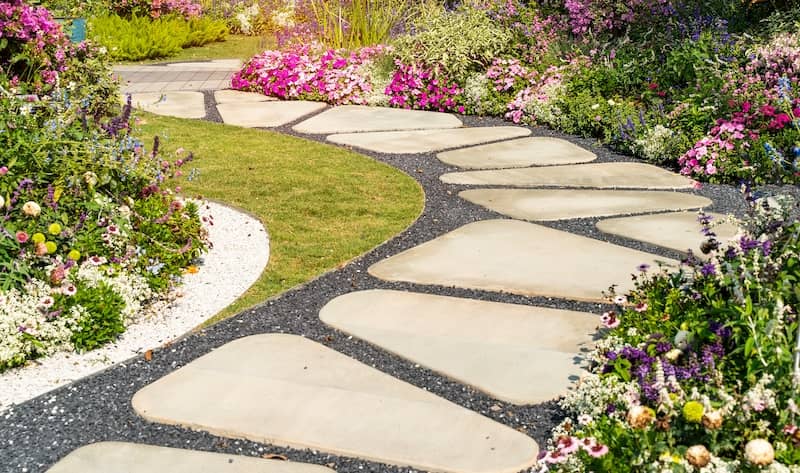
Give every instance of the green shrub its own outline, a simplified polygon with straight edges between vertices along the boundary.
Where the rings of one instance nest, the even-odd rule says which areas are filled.
[[[176,16],[153,19],[146,17],[137,17],[123,18],[116,15],[93,18],[89,24],[89,36],[107,48],[110,57],[117,60],[136,60],[168,57],[176,54],[183,48],[202,45],[210,42],[223,41],[228,32],[224,21],[207,18],[199,18],[188,20]]]
[[[125,329],[122,313],[125,303],[122,297],[115,292],[109,285],[101,283],[93,287],[83,284],[79,285],[77,293],[69,299],[65,308],[70,308],[74,306],[82,306],[85,310],[84,315],[76,321],[76,327],[73,331],[71,340],[76,349],[82,351],[91,350],[116,339]]]
[[[421,64],[436,68],[447,77],[459,83],[465,83],[470,74],[483,70],[496,58],[502,56],[512,45],[513,34],[493,20],[483,11],[475,9],[462,9],[451,12],[445,11],[421,17],[415,25],[416,33],[399,37],[396,43],[396,56],[404,64]]]

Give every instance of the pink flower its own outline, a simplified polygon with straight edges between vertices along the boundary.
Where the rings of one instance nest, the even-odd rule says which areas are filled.
[[[615,311],[609,311],[601,315],[601,322],[604,327],[612,329],[618,327],[620,323],[619,319]]]
[[[577,438],[569,436],[563,436],[558,439],[557,447],[563,454],[567,455],[576,451],[579,449],[579,441]]]
[[[3,166],[1,167],[0,168],[0,175],[5,175],[7,174],[9,170],[7,166]]]
[[[596,444],[588,449],[587,451],[592,457],[599,458],[607,454],[609,450],[607,446],[602,444]]]
[[[21,244],[22,244],[26,243],[29,239],[29,235],[24,231],[17,231],[15,236],[16,236],[17,241]]]

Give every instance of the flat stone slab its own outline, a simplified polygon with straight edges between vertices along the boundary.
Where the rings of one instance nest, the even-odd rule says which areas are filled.
[[[562,139],[546,137],[530,137],[521,139],[489,144],[438,153],[437,158],[447,164],[463,168],[474,169],[491,169],[586,163],[597,159],[596,154]]]
[[[331,469],[316,465],[276,460],[268,460],[244,456],[196,451],[122,442],[101,442],[82,447],[72,452],[48,470],[48,473],[153,473],[157,472],[176,473],[334,473]]]
[[[133,106],[140,109],[156,114],[176,117],[181,118],[202,118],[206,116],[205,103],[205,99],[203,93],[194,91],[173,91],[164,93],[156,92],[151,92],[135,93],[131,94]]]
[[[172,69],[191,70],[209,70],[232,71],[238,71],[243,65],[242,61],[237,59],[220,59],[218,60],[191,62],[170,63],[165,65],[167,67]],[[162,66],[151,66],[154,67],[164,67]]]
[[[224,103],[216,106],[225,124],[251,128],[256,127],[278,127],[294,121],[306,115],[325,109],[326,103],[303,101],[263,101],[248,103]]]
[[[679,212],[610,219],[599,221],[597,227],[603,232],[641,241],[682,252],[687,252],[690,248],[697,257],[705,257],[699,247],[707,238],[701,234],[701,226],[697,219],[697,213],[689,212]],[[712,226],[712,230],[717,236],[717,240],[723,243],[732,240],[739,231],[735,225],[728,223]],[[725,215],[714,213],[707,213],[717,221],[725,220]]]
[[[468,299],[386,290],[369,290],[346,294],[331,301],[320,312],[320,319],[327,324],[487,393],[496,398],[516,404],[540,403],[565,394],[573,379],[577,379],[582,372],[579,350],[591,347],[592,336],[598,324],[598,317],[594,314]]]
[[[133,408],[147,420],[209,431],[213,434],[299,448],[310,448],[336,454],[433,471],[459,473],[516,472],[527,468],[536,462],[538,446],[532,439],[514,430],[397,379],[303,337],[284,334],[268,334],[247,337],[231,342],[192,362],[139,391],[133,398]]]
[[[369,273],[380,279],[514,293],[523,295],[553,297],[587,301],[603,301],[601,292],[613,284],[618,284],[618,292],[623,293],[633,288],[630,276],[642,262],[656,268],[658,260],[677,267],[678,262],[646,253],[534,224],[512,220],[485,220],[466,225],[444,235],[375,264],[369,268]]]
[[[214,97],[217,105],[224,104],[235,104],[259,102],[276,101],[276,98],[253,92],[248,92],[226,89],[224,90],[218,90],[214,92]]]
[[[711,200],[704,197],[685,193],[662,191],[587,190],[581,189],[472,189],[459,193],[460,197],[489,209],[517,219],[547,221],[578,218],[599,217],[658,211],[681,210],[704,207],[712,204]]]
[[[352,105],[346,105],[333,108],[300,123],[292,127],[295,132],[314,134],[325,134],[403,130],[440,129],[457,128],[462,126],[462,121],[450,114],[426,111]]]
[[[461,128],[446,130],[426,130],[336,134],[327,137],[328,140],[334,143],[356,147],[376,152],[390,154],[411,154],[438,151],[446,149],[514,138],[530,135],[531,131],[525,128],[508,126],[494,127]]]
[[[468,185],[493,185],[559,187],[670,189],[692,188],[693,181],[685,177],[648,164],[638,163],[595,163],[567,166],[556,166],[536,168],[471,171],[443,174],[440,179],[446,183]]]

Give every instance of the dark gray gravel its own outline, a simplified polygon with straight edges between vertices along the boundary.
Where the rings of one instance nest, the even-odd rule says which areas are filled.
[[[406,172],[422,185],[426,194],[425,209],[419,219],[406,231],[340,269],[333,271],[200,332],[192,334],[155,352],[151,362],[136,358],[22,404],[0,415],[0,472],[41,472],[77,447],[100,441],[126,441],[200,450],[259,456],[269,453],[286,455],[291,460],[328,465],[342,473],[412,471],[382,464],[336,456],[314,451],[280,448],[248,441],[227,439],[201,432],[146,422],[133,413],[129,400],[141,388],[223,344],[244,336],[265,333],[291,333],[305,336],[391,375],[528,434],[543,445],[553,427],[563,415],[554,401],[532,406],[516,406],[497,401],[481,393],[328,327],[317,318],[318,311],[333,298],[349,292],[375,288],[396,289],[493,301],[598,312],[605,310],[603,305],[540,297],[526,297],[501,293],[381,281],[368,275],[367,268],[379,260],[429,240],[473,221],[504,217],[458,198],[457,193],[465,187],[442,184],[437,177],[455,169],[440,162],[431,154],[409,155],[387,155],[363,153]],[[595,227],[596,219],[575,219],[546,225],[559,229],[674,258],[682,255],[639,242],[602,234]],[[713,211],[741,214],[744,208],[737,190],[728,186],[707,186],[696,192],[714,200]],[[632,161],[588,140],[534,127],[533,135],[561,137],[598,153],[600,162]],[[493,118],[464,117],[467,126],[492,126],[509,124]],[[208,119],[218,122],[220,118],[213,106],[213,95],[207,94]],[[278,130],[294,135],[289,125]],[[322,142],[324,137],[305,137]]]

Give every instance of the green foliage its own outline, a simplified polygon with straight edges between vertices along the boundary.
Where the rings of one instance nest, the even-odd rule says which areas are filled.
[[[223,21],[206,17],[196,18],[188,20],[175,16],[162,17],[157,19],[133,16],[129,18],[113,15],[93,18],[89,23],[89,36],[107,48],[110,57],[117,60],[135,60],[159,58],[173,56],[183,48],[224,40],[227,33],[227,27]]]
[[[77,326],[73,331],[71,341],[77,350],[82,351],[92,350],[116,339],[125,329],[122,313],[125,303],[121,296],[116,293],[109,285],[102,282],[94,287],[83,284],[78,285],[78,291],[75,296],[69,298],[65,308],[79,305],[86,309],[85,316],[76,321]]]
[[[470,74],[486,68],[496,58],[500,57],[511,48],[513,36],[511,32],[490,18],[484,11],[476,9],[462,9],[454,11],[442,11],[419,18],[414,25],[415,33],[397,38],[395,55],[403,64],[422,64],[435,69],[446,77],[463,84]]]
[[[382,44],[389,40],[392,30],[405,21],[411,11],[412,2],[408,0],[353,0],[345,2],[340,0],[309,0],[306,4],[320,30],[318,40],[328,47],[335,49],[351,49]]]

